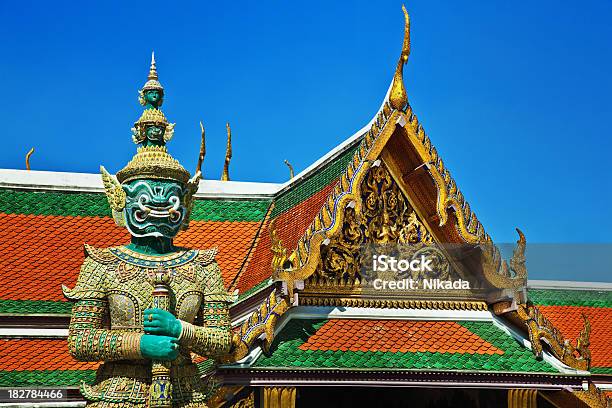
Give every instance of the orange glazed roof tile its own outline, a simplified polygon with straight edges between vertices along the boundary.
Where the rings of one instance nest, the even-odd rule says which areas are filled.
[[[328,320],[312,337],[298,348],[301,350],[340,351],[400,352],[405,353],[425,352],[440,353],[497,354],[501,356],[504,352],[470,331],[456,322],[436,321],[379,320],[347,319]]]
[[[0,278],[0,285],[3,289],[0,299],[11,300],[38,300],[61,301],[65,300],[61,290],[61,285],[73,286],[84,258],[83,244],[87,243],[95,247],[106,247],[129,243],[129,233],[124,229],[116,226],[111,218],[12,214],[0,214],[0,222],[6,230],[5,239],[0,241],[0,268],[3,272]],[[175,244],[188,247],[204,249],[215,245],[219,247],[218,261],[226,285],[237,274],[258,230],[259,222],[203,221],[192,221],[188,230],[179,234]]]
[[[95,370],[101,364],[97,362],[80,362],[69,356],[67,343],[66,339],[0,339],[0,366],[3,371],[21,371],[44,370]]]

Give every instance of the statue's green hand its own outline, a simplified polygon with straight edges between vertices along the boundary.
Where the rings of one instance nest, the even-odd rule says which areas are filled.
[[[182,328],[180,321],[171,313],[162,309],[146,309],[144,312],[144,330],[146,334],[151,334],[178,338],[181,334]]]
[[[143,357],[147,359],[162,360],[173,360],[177,358],[178,354],[178,342],[177,338],[164,336],[149,335],[145,334],[141,336],[140,345],[140,350]]]

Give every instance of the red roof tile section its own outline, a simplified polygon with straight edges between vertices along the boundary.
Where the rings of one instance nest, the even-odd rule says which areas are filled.
[[[0,366],[3,371],[49,370],[96,370],[100,363],[96,362],[78,362],[69,355],[66,339],[0,339]]]
[[[456,322],[434,321],[378,320],[346,319],[332,319],[327,322],[299,348],[303,350],[360,351],[401,352],[418,352],[503,355],[503,351],[489,343]]]
[[[238,273],[252,245],[261,222],[233,221],[192,221],[189,225],[189,229],[179,234],[175,240],[176,245],[193,248],[204,249],[216,246],[220,249],[216,259],[221,269],[225,286],[228,287],[233,279]]]
[[[606,308],[579,306],[537,306],[543,314],[551,321],[556,328],[560,330],[564,337],[571,340],[574,344],[580,332],[584,326],[584,322],[581,316],[583,312],[588,318],[591,325],[590,344],[591,358],[592,356],[591,367],[612,367],[612,308]]]
[[[289,253],[295,249],[298,241],[312,222],[331,192],[337,180],[335,180],[307,199],[276,217],[275,226],[284,247],[287,248]],[[271,251],[270,228],[269,221],[262,229],[258,244],[255,248],[251,259],[244,273],[241,274],[236,285],[240,293],[243,293],[271,276],[271,264],[273,255]]]
[[[60,301],[65,300],[61,290],[61,284],[74,285],[84,256],[83,244],[87,243],[95,247],[107,247],[129,243],[129,233],[123,228],[117,227],[111,218],[90,217],[25,215],[0,213],[0,225],[3,225],[3,238],[0,243],[0,285],[3,289],[2,299],[11,300],[39,300]],[[217,259],[222,270],[224,282],[229,283],[238,272],[254,239],[260,222],[192,221],[188,230],[179,234],[176,240],[177,245],[194,248],[205,249],[215,245],[219,247]]]
[[[61,290],[61,284],[74,285],[84,256],[83,244],[87,243],[97,247],[113,246],[129,242],[129,233],[124,229],[117,227],[111,218],[87,217],[27,215],[11,214],[0,214],[0,223],[4,229],[3,238],[0,242],[0,286],[3,287],[2,298],[12,300],[45,300],[58,301],[65,300]]]

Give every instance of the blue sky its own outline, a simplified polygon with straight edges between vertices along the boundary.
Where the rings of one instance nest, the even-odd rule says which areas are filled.
[[[282,159],[288,159],[299,172],[367,123],[378,108],[393,75],[402,40],[403,20],[400,1],[342,2],[204,2],[101,2],[97,5],[60,2],[1,2],[0,74],[3,93],[0,104],[5,146],[0,162],[1,168],[24,168],[24,155],[32,145],[37,149],[31,160],[33,169],[97,173],[100,163],[115,172],[135,153],[129,130],[141,111],[136,92],[144,84],[152,49],[156,52],[160,79],[166,89],[165,114],[178,126],[169,150],[191,171],[196,164],[199,139],[198,120],[203,120],[207,129],[208,151],[204,168],[205,178],[220,178],[225,146],[225,121],[231,122],[234,140],[231,173],[232,180],[283,182],[289,176]],[[434,144],[485,227],[497,242],[514,242],[516,225],[525,232],[528,242],[561,243],[612,243],[612,200],[609,164],[612,151],[610,120],[612,116],[612,1],[571,2],[545,0],[531,4],[495,1],[411,1],[407,6],[412,18],[412,52],[404,74],[410,102]]]

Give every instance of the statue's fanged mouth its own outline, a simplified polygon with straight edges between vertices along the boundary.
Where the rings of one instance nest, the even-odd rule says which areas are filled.
[[[148,197],[142,195],[137,202],[139,209],[134,211],[134,217],[139,222],[143,222],[149,218],[167,218],[174,222],[178,222],[181,217],[181,213],[179,209],[180,205],[180,199],[175,196],[170,197],[168,201],[171,204],[165,205],[156,205],[148,202]]]

